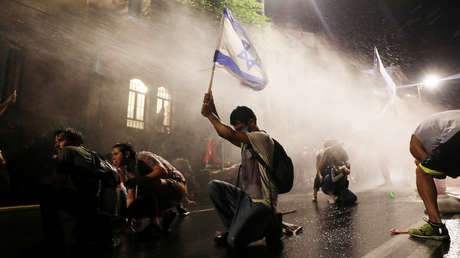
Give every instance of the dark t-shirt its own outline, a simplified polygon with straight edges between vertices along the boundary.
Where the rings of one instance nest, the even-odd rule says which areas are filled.
[[[78,191],[88,192],[93,193],[97,192],[98,184],[98,180],[95,172],[96,168],[93,160],[93,156],[89,150],[85,147],[81,146],[66,146],[60,150],[58,154],[57,165],[57,174],[61,175],[66,177],[66,187],[74,189]]]

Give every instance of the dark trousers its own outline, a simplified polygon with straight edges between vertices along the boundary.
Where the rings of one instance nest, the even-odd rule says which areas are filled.
[[[217,213],[224,225],[225,229],[228,234],[227,242],[232,247],[245,247],[250,243],[261,239],[267,235],[274,226],[276,222],[275,215],[272,209],[265,204],[257,202],[253,202],[249,195],[241,189],[231,184],[217,180],[211,180],[208,185],[208,189],[209,195],[216,209]]]
[[[350,205],[355,203],[357,199],[356,195],[348,189],[349,183],[349,182],[346,177],[345,177],[334,183],[331,178],[329,174],[327,176],[323,178],[323,182],[321,188],[325,194],[327,194],[331,193],[337,196],[338,198],[338,202],[344,205]]]
[[[112,232],[109,222],[98,215],[98,200],[95,193],[81,192],[74,189],[64,188],[49,183],[41,184],[40,195],[40,206],[42,226],[44,235],[46,242],[52,245],[54,250],[63,250],[67,244],[65,242],[63,214],[62,211],[68,214],[75,223],[73,230],[73,236],[77,244],[87,242],[111,241]]]
[[[184,183],[169,179],[164,180],[156,179],[154,180],[150,180],[139,185],[139,193],[138,198],[132,202],[128,208],[128,217],[135,218],[148,218],[159,217],[161,211],[174,207],[184,199],[186,194],[186,188]]]

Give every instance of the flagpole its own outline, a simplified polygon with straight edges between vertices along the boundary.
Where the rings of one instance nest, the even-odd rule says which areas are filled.
[[[216,65],[214,61],[213,64],[211,76],[208,89],[208,93],[211,93],[211,91],[213,83],[214,74]]]
[[[210,81],[209,84],[208,89],[208,93],[211,93],[212,85],[213,85],[213,81],[216,65],[216,60],[212,60],[214,61],[213,64]],[[222,42],[223,32],[223,22],[224,17],[222,15],[220,23],[220,33],[218,42],[216,50],[219,46],[220,46]],[[225,0],[224,4],[224,8],[227,8],[227,0]],[[215,59],[215,56],[214,57]]]

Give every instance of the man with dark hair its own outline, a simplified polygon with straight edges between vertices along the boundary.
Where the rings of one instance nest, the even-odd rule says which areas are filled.
[[[151,218],[151,223],[140,232],[141,238],[148,238],[152,237],[154,233],[166,233],[176,214],[168,209],[175,207],[183,201],[186,196],[185,178],[180,172],[165,159],[160,156],[150,152],[144,151],[136,153],[131,145],[124,143],[118,143],[113,146],[112,151],[112,160],[121,175],[122,184],[127,187],[127,197],[128,217],[130,222],[134,219]],[[160,228],[159,218],[163,216],[162,227]]]
[[[232,112],[230,116],[230,124],[234,126],[238,123],[238,121],[242,123],[247,125],[251,119],[257,120],[256,119],[256,117],[253,111],[249,108],[245,106],[237,106]]]
[[[75,235],[77,244],[98,244],[111,245],[112,238],[110,225],[98,221],[98,201],[99,179],[96,174],[97,166],[94,161],[95,153],[82,145],[83,143],[83,137],[78,131],[70,128],[63,130],[59,130],[55,132],[55,146],[58,153],[53,156],[57,164],[56,174],[48,179],[42,186],[41,191],[41,198],[40,205],[42,222],[45,238],[49,244],[51,244],[58,249],[64,247],[64,240],[63,229],[59,210],[63,210],[70,214],[75,220]]]
[[[241,149],[242,161],[237,181],[241,178],[241,189],[238,182],[237,186],[218,180],[209,181],[208,188],[209,195],[224,226],[224,232],[216,236],[215,241],[219,245],[227,244],[234,248],[242,248],[254,241],[265,238],[268,247],[281,247],[281,215],[276,212],[278,190],[268,175],[266,168],[256,158],[257,154],[269,167],[273,167],[274,141],[266,132],[259,130],[255,114],[249,107],[239,106],[230,114],[230,120],[233,128],[221,122],[216,110],[211,92],[207,93],[204,98],[201,112],[211,123],[219,135]]]
[[[434,114],[419,124],[412,136],[410,142],[410,151],[415,159],[416,169],[416,183],[419,194],[425,206],[428,217],[427,223],[418,228],[409,229],[408,232],[411,236],[421,238],[439,240],[449,240],[450,238],[446,226],[442,223],[437,202],[437,192],[433,178],[443,179],[447,176],[454,178],[460,176],[460,170],[458,163],[460,156],[460,110],[452,110]]]

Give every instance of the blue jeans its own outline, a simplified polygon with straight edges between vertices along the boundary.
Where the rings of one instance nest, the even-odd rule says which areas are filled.
[[[208,191],[210,198],[214,205],[217,213],[224,225],[225,229],[228,234],[227,243],[232,247],[244,247],[255,241],[262,239],[270,232],[276,222],[275,215],[272,209],[264,203],[253,202],[249,195],[241,189],[231,184],[217,180],[211,180],[208,185]]]

